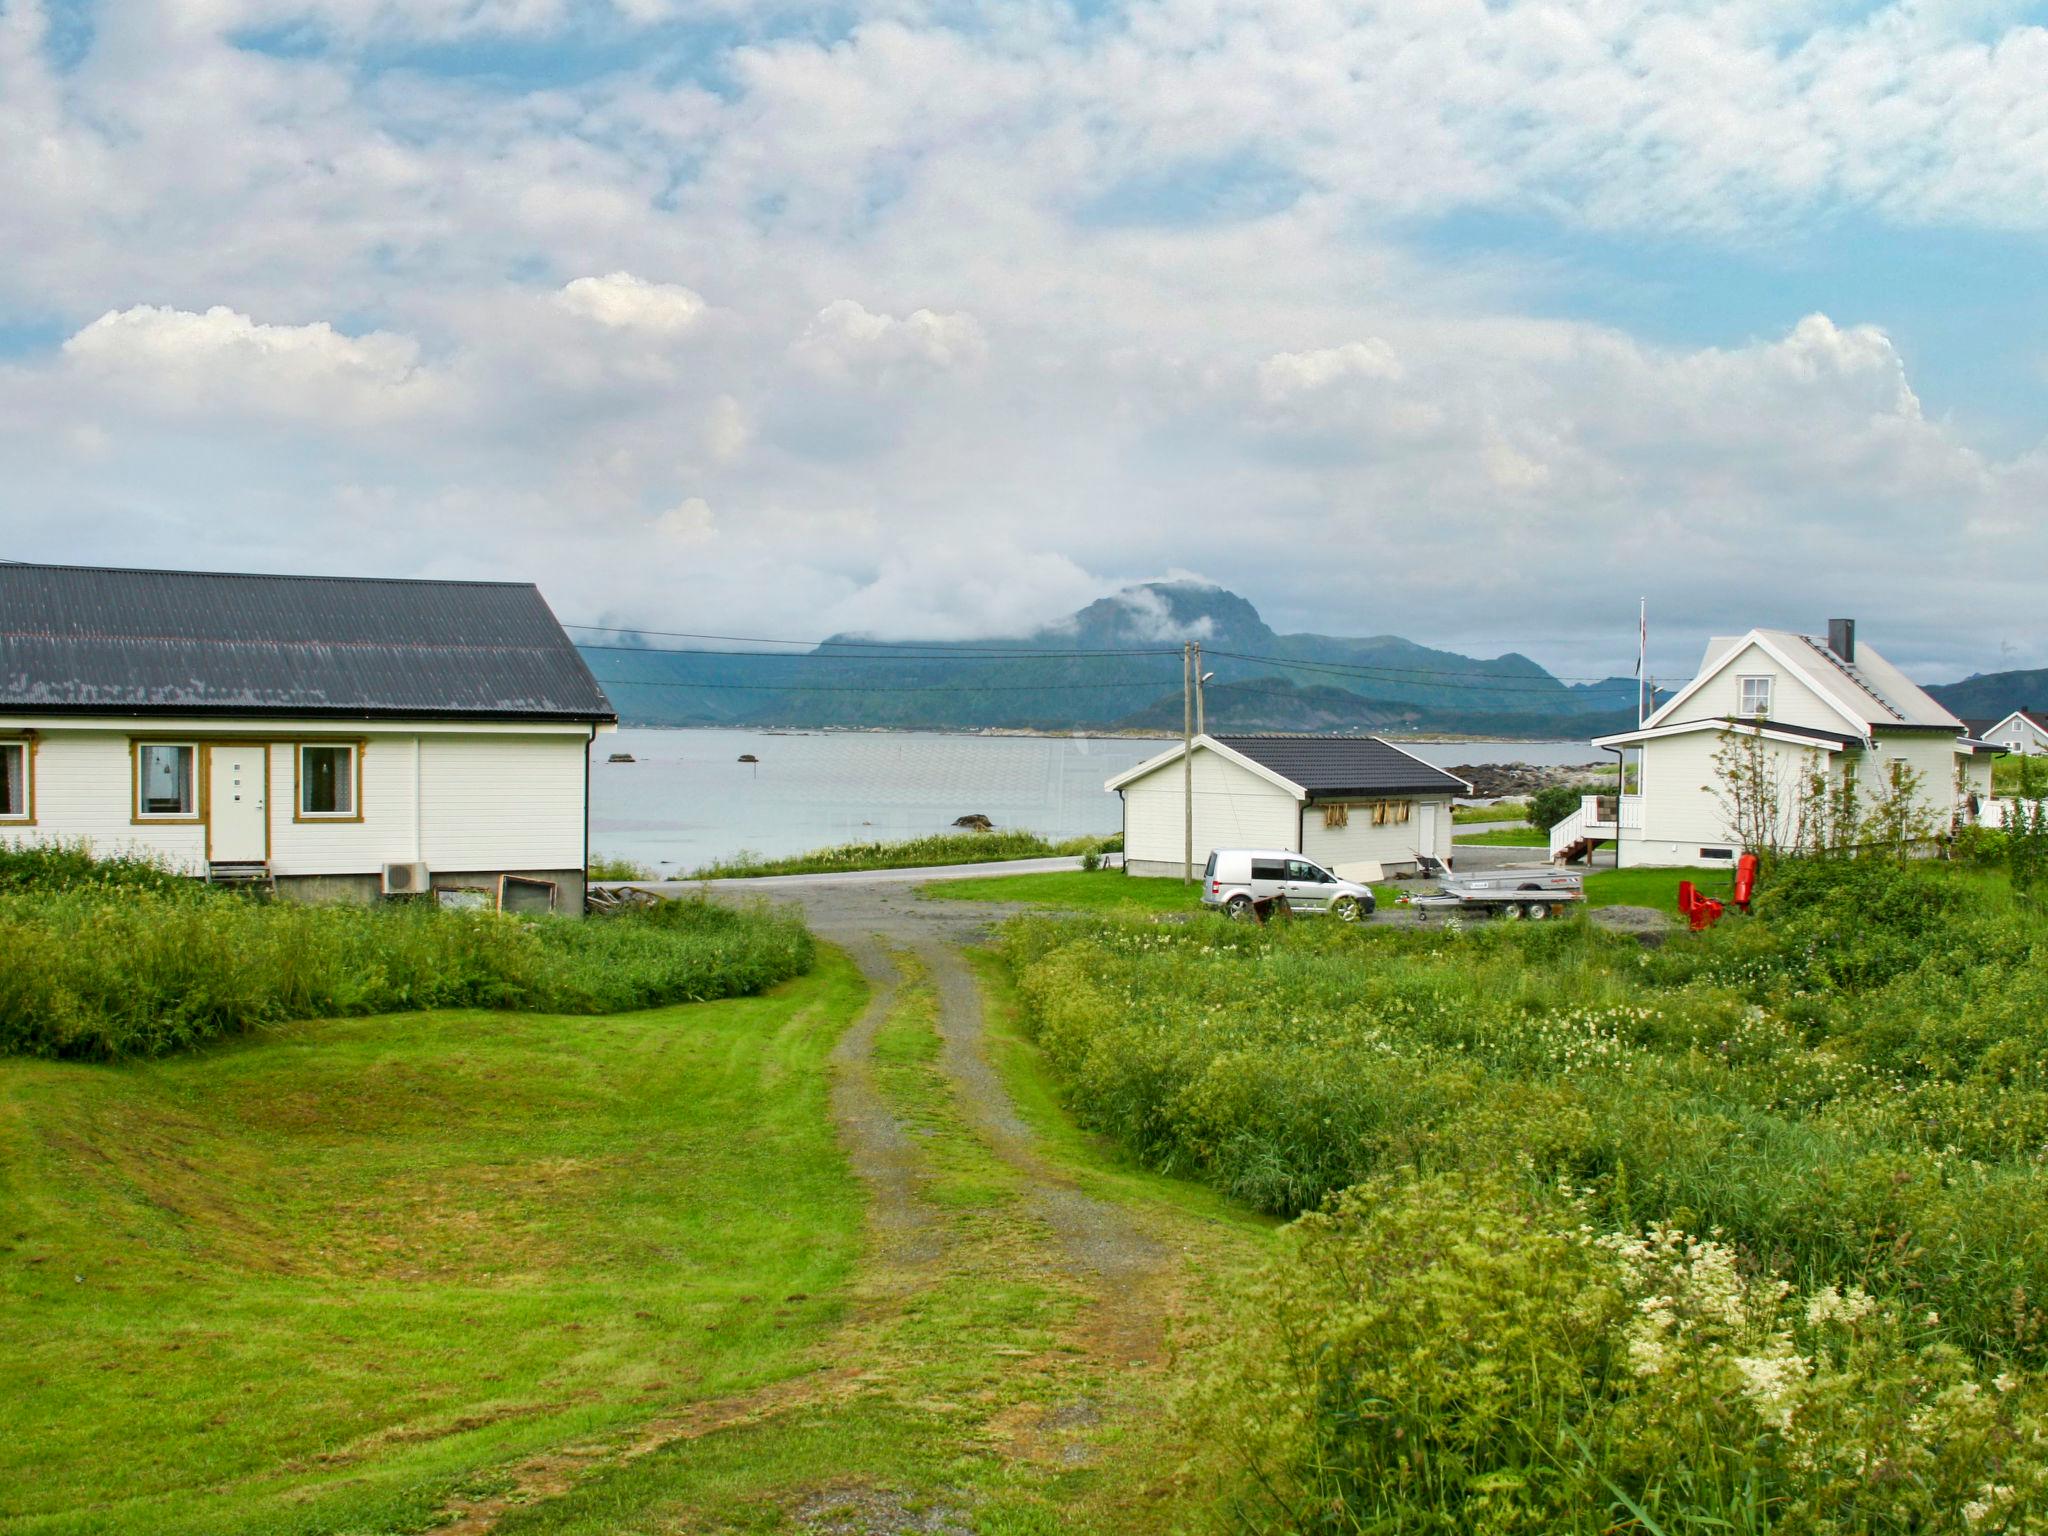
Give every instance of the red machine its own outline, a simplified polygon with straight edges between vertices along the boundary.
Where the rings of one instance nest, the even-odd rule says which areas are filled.
[[[1733,893],[1733,903],[1746,915],[1751,912],[1751,903],[1758,875],[1759,861],[1754,853],[1743,853],[1737,862]]]
[[[1719,900],[1703,896],[1691,880],[1684,880],[1679,883],[1678,902],[1680,911],[1688,920],[1691,929],[1696,932],[1705,930],[1719,921],[1724,911],[1724,904]]]

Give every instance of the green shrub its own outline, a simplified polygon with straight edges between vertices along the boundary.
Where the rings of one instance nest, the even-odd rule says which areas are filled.
[[[1588,785],[1551,785],[1543,788],[1529,798],[1527,818],[1530,824],[1540,830],[1547,831],[1578,809],[1586,795],[1600,792],[1599,787]]]
[[[2032,1529],[2048,1474],[2043,1393],[2037,1381],[1974,1370],[1926,1311],[1825,1284],[1803,1295],[1723,1242],[1664,1227],[1597,1235],[1574,1202],[1497,1177],[1381,1180],[1348,1192],[1289,1231],[1279,1258],[1239,1304],[1191,1408],[1202,1441],[1226,1450],[1221,1481],[1236,1527],[1252,1531],[1597,1533],[1618,1530],[1947,1531]]]
[[[646,866],[621,856],[596,855],[591,858],[586,871],[587,878],[592,881],[647,881],[655,878],[654,872]]]
[[[160,1054],[261,1025],[295,1019],[446,1007],[512,1008],[595,1013],[754,993],[809,968],[811,937],[793,918],[690,901],[606,918],[519,918],[443,911],[424,903],[361,907],[258,903],[182,881],[170,891],[93,889],[0,893],[0,1053],[96,1058]]]
[[[149,855],[139,853],[97,858],[85,841],[42,844],[0,841],[0,893],[20,891],[50,891],[86,888],[108,891],[170,891],[185,888],[190,882]]]

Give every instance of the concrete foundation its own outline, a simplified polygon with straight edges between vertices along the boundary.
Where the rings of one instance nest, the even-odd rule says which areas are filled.
[[[585,876],[581,869],[561,870],[459,871],[433,871],[430,880],[434,890],[476,888],[489,891],[495,899],[500,873],[553,882],[557,885],[556,914],[580,918],[584,910]],[[347,903],[366,906],[382,899],[380,874],[339,874],[277,877],[276,886],[279,898],[312,903]]]

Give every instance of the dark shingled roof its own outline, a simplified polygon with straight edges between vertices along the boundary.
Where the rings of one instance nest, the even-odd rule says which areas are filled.
[[[0,709],[57,713],[145,713],[612,721],[616,711],[532,584],[225,574],[0,563]]]
[[[1391,794],[1468,794],[1471,787],[1450,773],[1434,767],[1377,738],[1285,735],[1216,735],[1215,740],[1307,790],[1312,799]]]

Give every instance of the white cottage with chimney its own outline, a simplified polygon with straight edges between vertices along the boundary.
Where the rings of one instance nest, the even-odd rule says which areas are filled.
[[[1553,857],[1574,860],[1611,841],[1619,866],[1716,866],[1739,856],[1717,753],[1732,737],[1754,741],[1783,791],[1779,813],[1790,832],[1795,787],[1819,771],[1831,786],[1850,782],[1863,806],[1889,779],[1893,763],[1913,769],[1923,818],[1940,833],[1972,818],[1990,795],[1990,759],[1996,749],[1967,736],[1963,723],[1857,636],[1853,620],[1833,620],[1825,638],[1770,628],[1709,640],[1698,675],[1635,730],[1594,739],[1595,746],[1617,753],[1633,771],[1632,793],[1590,796],[1550,833]]]

